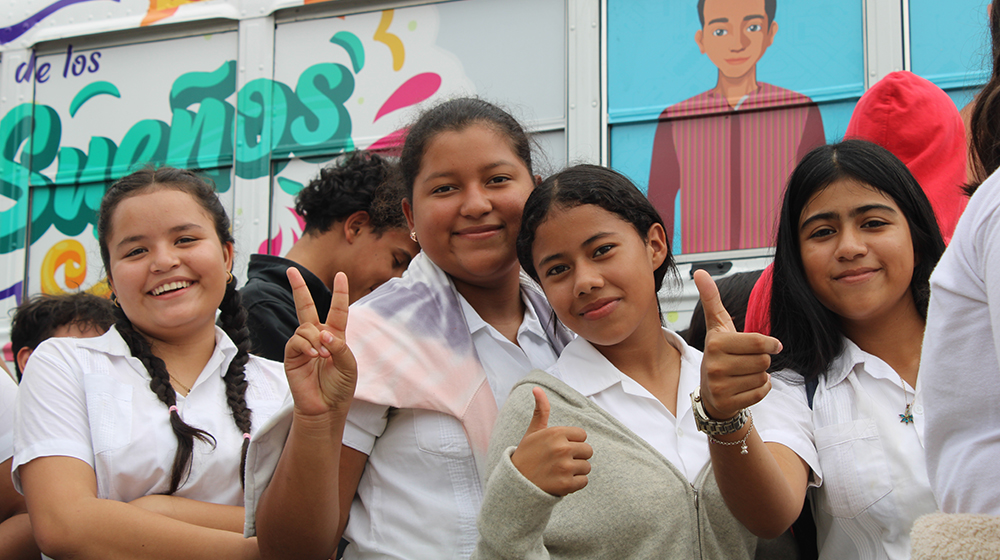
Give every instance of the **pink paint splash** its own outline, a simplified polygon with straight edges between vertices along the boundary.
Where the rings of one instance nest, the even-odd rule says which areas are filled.
[[[258,249],[258,254],[281,255],[282,239],[282,233],[279,228],[278,234],[273,239],[262,242]]]
[[[380,154],[397,157],[401,155],[402,148],[408,129],[404,128],[393,132],[385,136],[368,146],[367,150],[379,152]]]
[[[383,116],[396,110],[422,102],[432,96],[441,87],[442,79],[437,73],[422,73],[411,78],[405,82],[386,100],[377,113],[373,122],[377,121]]]
[[[293,207],[286,207],[294,216],[299,226],[299,230],[304,232],[306,225],[305,219],[301,215],[297,213]],[[295,235],[295,232],[292,233]],[[296,238],[297,241],[297,235]]]
[[[272,239],[263,241],[258,248],[258,254],[280,255],[283,244],[283,228],[279,228],[278,234]],[[306,223],[304,218],[295,211],[294,207],[286,207],[286,209],[292,213],[298,223],[299,231],[304,231]],[[297,231],[292,228],[291,233],[293,238],[292,243],[296,243],[300,237]]]

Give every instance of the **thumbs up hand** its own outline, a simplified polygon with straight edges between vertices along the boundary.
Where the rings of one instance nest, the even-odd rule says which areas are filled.
[[[782,347],[780,341],[772,337],[756,333],[741,333],[736,331],[731,318],[721,300],[718,289],[710,275],[705,270],[697,270],[694,276],[705,314],[706,326],[705,350],[701,370],[701,396],[707,415],[717,420],[725,420],[733,417],[742,409],[757,403],[764,398],[771,388],[770,376],[767,372],[771,362],[770,355],[780,353]]]
[[[592,457],[593,451],[590,445],[586,443],[586,432],[580,427],[548,427],[550,405],[543,388],[535,387],[533,393],[535,400],[535,409],[530,423],[524,436],[511,458],[513,464],[525,477],[541,489],[555,496],[563,496],[584,488],[588,482],[587,475],[591,469],[588,459]]]

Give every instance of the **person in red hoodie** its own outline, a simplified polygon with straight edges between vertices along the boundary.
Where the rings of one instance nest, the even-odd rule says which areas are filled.
[[[844,137],[871,141],[887,149],[902,161],[917,180],[930,201],[945,242],[949,242],[968,199],[963,190],[967,177],[967,147],[964,124],[956,105],[945,92],[929,81],[908,71],[898,71],[889,74],[869,89],[860,99],[855,108]],[[746,318],[745,331],[769,334],[772,268],[770,264],[764,271],[751,293]]]
[[[945,242],[949,242],[959,218],[967,203],[962,187],[967,182],[966,165],[968,151],[963,122],[955,104],[945,92],[928,80],[907,71],[898,71],[888,75],[868,90],[861,98],[856,106],[844,137],[869,140],[889,150],[905,164],[917,180],[930,201]]]

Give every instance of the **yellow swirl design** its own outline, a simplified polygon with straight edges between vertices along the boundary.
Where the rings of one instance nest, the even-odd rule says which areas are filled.
[[[86,279],[87,267],[86,251],[81,243],[73,239],[64,239],[51,247],[43,259],[40,270],[41,291],[46,294],[58,295],[66,292],[56,278],[58,268],[63,267],[64,283],[69,290],[79,289]],[[84,291],[102,297],[108,297],[111,291],[106,281],[102,280]]]
[[[397,35],[387,32],[393,20],[394,10],[390,9],[382,11],[382,17],[375,33],[373,39],[388,46],[392,55],[393,61],[393,70],[398,71],[402,68],[405,60],[405,48],[401,39]]]

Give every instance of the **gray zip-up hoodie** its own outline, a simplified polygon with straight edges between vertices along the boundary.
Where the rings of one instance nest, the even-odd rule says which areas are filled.
[[[491,439],[488,464],[490,474],[478,523],[480,538],[473,559],[564,559],[603,558],[752,559],[758,540],[733,517],[723,502],[709,464],[702,470],[693,486],[677,468],[640,437],[574,389],[549,374],[536,370],[516,385],[501,412]],[[549,426],[576,426],[584,429],[594,452],[587,487],[561,498],[548,494],[523,477],[509,458],[525,433],[535,407],[532,387],[543,387],[551,405]]]

